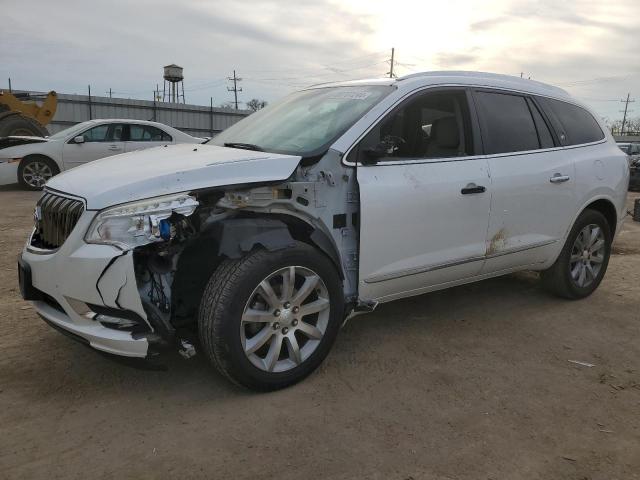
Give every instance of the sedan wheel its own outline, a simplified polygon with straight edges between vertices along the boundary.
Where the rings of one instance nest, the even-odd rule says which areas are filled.
[[[27,185],[34,188],[42,188],[49,179],[53,177],[53,173],[50,167],[44,163],[39,161],[33,161],[24,166],[22,177]]]

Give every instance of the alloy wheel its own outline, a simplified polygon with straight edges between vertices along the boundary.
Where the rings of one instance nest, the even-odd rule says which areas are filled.
[[[45,163],[40,161],[32,161],[25,165],[24,167],[22,176],[26,184],[34,188],[42,188],[45,184],[53,175],[51,167]]]
[[[330,303],[328,289],[319,275],[308,268],[297,266],[289,266],[270,274],[254,289],[244,309],[240,325],[242,346],[247,357],[255,367],[268,372],[282,372],[293,369],[310,357],[320,344],[329,323],[330,313]]]
[[[595,224],[591,224],[586,226],[580,231],[575,240],[572,248],[570,260],[570,273],[572,279],[578,287],[584,288],[590,286],[596,279],[600,273],[606,252],[606,241],[602,228]]]

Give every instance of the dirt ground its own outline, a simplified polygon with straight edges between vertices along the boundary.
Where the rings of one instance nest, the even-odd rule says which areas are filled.
[[[590,299],[574,302],[553,298],[540,289],[535,273],[517,274],[381,306],[375,313],[355,318],[342,331],[331,354],[319,371],[297,386],[271,394],[256,394],[234,387],[212,370],[201,356],[188,361],[175,357],[167,358],[168,371],[143,371],[112,362],[50,329],[19,296],[15,271],[16,257],[32,225],[32,208],[38,194],[5,187],[0,193],[0,251],[0,401],[0,478],[148,478],[415,479],[640,479],[640,225],[629,218],[617,244],[604,282]],[[593,367],[580,366],[568,360],[592,363]]]

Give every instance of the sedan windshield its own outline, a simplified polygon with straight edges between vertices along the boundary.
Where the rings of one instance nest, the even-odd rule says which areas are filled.
[[[342,86],[311,89],[294,93],[278,103],[260,110],[232,126],[207,142],[214,145],[298,155],[305,157],[312,157],[324,153],[332,143],[378,102],[392,91],[393,87],[387,86]]]

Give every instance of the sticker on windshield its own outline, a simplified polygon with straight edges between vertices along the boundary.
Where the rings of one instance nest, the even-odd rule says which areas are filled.
[[[328,95],[327,98],[332,99],[362,100],[366,99],[370,96],[372,92],[364,90],[358,90],[348,89],[350,90],[345,90],[333,92]]]

